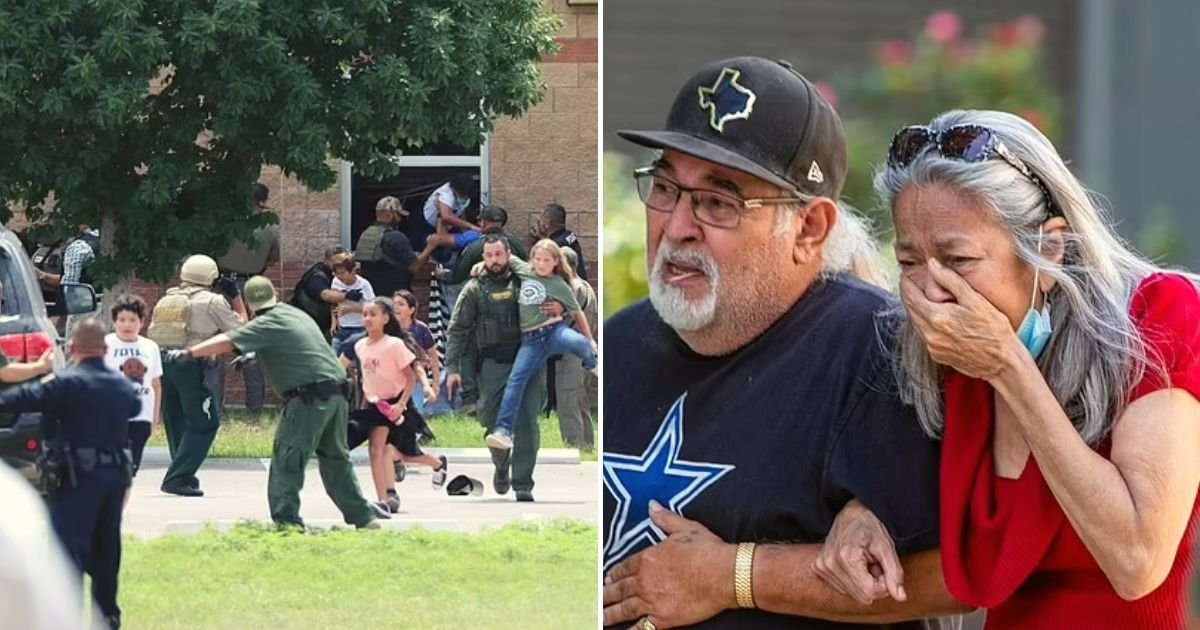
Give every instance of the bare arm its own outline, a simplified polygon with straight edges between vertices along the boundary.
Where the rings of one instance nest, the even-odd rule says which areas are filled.
[[[202,358],[221,355],[235,352],[236,348],[228,336],[229,335],[221,334],[210,338],[188,349],[194,358]]]
[[[414,261],[408,268],[411,273],[417,273],[427,265],[430,258],[438,246],[434,239],[438,235],[431,236],[424,249],[418,253],[417,257]],[[453,237],[449,240],[453,245]]]
[[[583,335],[594,342],[595,338],[592,334],[586,315],[583,311],[576,311],[573,315],[576,326]]]
[[[453,209],[440,201],[436,201],[440,220],[445,223],[456,227],[462,230],[479,230],[480,228],[466,221],[455,214]]]
[[[50,372],[53,367],[53,354],[51,350],[47,350],[37,361],[26,363],[9,363],[0,368],[0,381],[7,383],[14,383],[26,381]]]
[[[152,418],[152,428],[156,428],[161,423],[161,410],[162,398],[161,377],[156,377],[152,379],[151,386],[155,397],[155,401]]]
[[[320,296],[321,300],[331,304],[339,304],[347,299],[346,298],[345,293],[331,289],[321,290]]]
[[[652,510],[652,520],[669,536],[666,541],[637,554],[612,568],[604,587],[604,625],[635,621],[648,615],[655,624],[665,627],[692,624],[737,607],[734,586],[735,545],[723,541],[698,523],[661,509]],[[831,589],[812,569],[822,546],[810,544],[769,544],[756,547],[751,577],[755,606],[771,612],[845,622],[884,623],[962,613],[971,609],[949,596],[940,571],[940,551],[922,552],[903,559],[908,597],[903,603],[890,599],[864,604]]]
[[[1020,345],[1012,351],[1012,362],[992,384],[1006,405],[1012,410],[1049,486],[1069,520],[1119,595],[1128,600],[1140,598],[1162,585],[1174,563],[1200,484],[1200,459],[1194,455],[1200,448],[1200,401],[1182,389],[1159,390],[1135,401],[1116,422],[1112,433],[1111,460],[1105,459],[1082,440],[1055,398],[1028,352]]]

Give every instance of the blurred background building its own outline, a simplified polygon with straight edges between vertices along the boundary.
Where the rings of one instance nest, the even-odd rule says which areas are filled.
[[[715,0],[607,0],[605,6],[605,49],[603,145],[611,166],[606,168],[606,253],[614,257],[606,271],[606,311],[611,311],[639,296],[641,221],[632,221],[621,207],[632,197],[628,168],[646,157],[643,150],[616,137],[616,129],[660,127],[681,82],[703,63],[720,58],[748,54],[789,60],[807,77],[820,83],[845,121],[851,144],[851,170],[845,198],[873,218],[884,234],[890,229],[886,215],[875,208],[870,189],[870,175],[884,156],[889,136],[902,124],[928,121],[936,113],[959,106],[1010,110],[1034,122],[1050,137],[1087,186],[1108,198],[1121,234],[1149,256],[1200,270],[1200,214],[1194,211],[1193,147],[1200,146],[1200,88],[1193,65],[1200,56],[1195,26],[1200,23],[1200,3],[1190,0],[1167,0],[1137,3],[1108,0],[1013,0],[1002,3],[896,0],[884,3],[867,0],[759,0],[732,4]]]

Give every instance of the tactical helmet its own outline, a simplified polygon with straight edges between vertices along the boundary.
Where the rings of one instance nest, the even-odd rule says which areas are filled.
[[[254,276],[245,283],[243,294],[244,301],[248,309],[252,312],[275,306],[277,302],[275,288],[270,280],[264,276]]]
[[[211,286],[219,274],[217,263],[211,257],[204,255],[192,255],[186,259],[181,268],[180,278],[185,282],[203,286]]]

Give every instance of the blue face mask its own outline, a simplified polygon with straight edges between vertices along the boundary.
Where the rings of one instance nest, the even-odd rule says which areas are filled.
[[[1035,360],[1039,358],[1048,343],[1052,333],[1049,302],[1045,302],[1040,312],[1035,308],[1038,289],[1038,280],[1039,270],[1035,270],[1035,276],[1030,308],[1016,332],[1019,339],[1029,351]],[[1042,232],[1039,227],[1039,251]]]

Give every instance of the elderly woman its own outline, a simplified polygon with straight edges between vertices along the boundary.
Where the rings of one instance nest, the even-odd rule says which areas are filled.
[[[876,191],[892,209],[905,312],[895,365],[902,394],[916,408],[925,432],[942,439],[940,504],[942,570],[949,593],[963,602],[988,609],[987,628],[1183,628],[1200,468],[1200,303],[1193,275],[1162,270],[1130,250],[1110,229],[1093,200],[1043,135],[1016,115],[986,111],[953,111],[937,117],[930,125],[902,128],[891,144],[886,167],[876,176]],[[887,533],[865,506],[853,503],[842,512],[814,568],[833,588],[867,601],[903,592]]]

